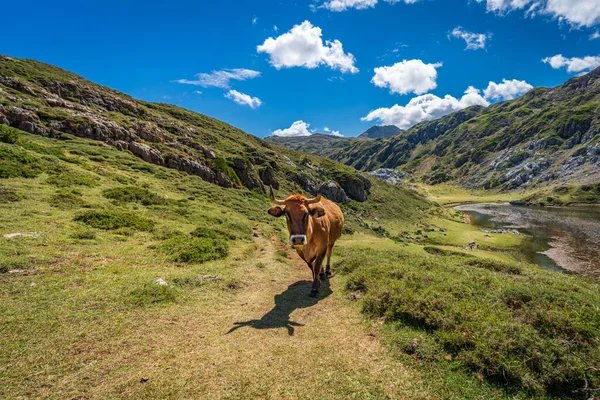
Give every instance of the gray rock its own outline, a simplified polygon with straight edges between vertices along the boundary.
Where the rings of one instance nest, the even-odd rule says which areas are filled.
[[[164,280],[161,278],[160,278],[155,281],[155,285],[162,286],[168,286],[168,283]]]
[[[131,152],[138,157],[150,163],[163,166],[165,163],[163,158],[160,152],[156,149],[150,146],[137,142],[131,142],[128,147]]]
[[[269,166],[266,167],[259,170],[259,176],[262,181],[265,185],[273,187],[275,189],[279,189],[279,184],[275,177],[273,169]]]
[[[369,175],[384,181],[390,184],[395,185],[400,184],[404,178],[405,174],[393,169],[385,168],[381,168],[374,171],[368,173]]]
[[[318,192],[324,195],[328,199],[334,202],[344,204],[349,202],[347,195],[343,189],[338,186],[335,182],[330,181],[321,185]]]

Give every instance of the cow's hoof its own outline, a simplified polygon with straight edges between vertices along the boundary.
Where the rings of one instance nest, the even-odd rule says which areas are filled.
[[[327,276],[325,272],[322,272],[319,274],[320,278],[321,281],[325,280]]]
[[[328,269],[326,272],[326,277],[328,278],[332,276],[332,274],[330,270]]]
[[[317,298],[318,296],[318,290],[316,289],[312,289],[311,292],[310,296],[314,298]]]

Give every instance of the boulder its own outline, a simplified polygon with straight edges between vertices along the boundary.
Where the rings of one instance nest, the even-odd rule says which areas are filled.
[[[153,164],[164,166],[165,164],[164,160],[160,152],[156,149],[150,146],[137,142],[131,142],[128,147],[131,152],[138,157],[144,160]]]
[[[347,194],[351,199],[361,202],[367,201],[367,197],[364,191],[368,191],[371,187],[371,183],[368,179],[363,176],[359,174],[352,175],[348,174],[345,174],[336,178],[336,180],[339,185]]]
[[[405,175],[405,174],[393,169],[385,168],[381,168],[374,171],[368,173],[369,175],[384,181],[390,184],[395,185],[401,183]]]
[[[262,181],[265,185],[273,187],[275,189],[279,189],[279,184],[275,177],[273,168],[269,166],[266,167],[259,170],[259,176]]]
[[[312,177],[308,177],[302,173],[298,172],[298,173],[294,174],[289,177],[290,180],[298,184],[304,190],[312,195],[317,195],[317,188],[318,182]]]
[[[319,193],[323,194],[326,198],[334,202],[344,204],[349,202],[346,192],[341,188],[333,181],[329,181],[320,186]]]
[[[233,168],[236,174],[239,178],[243,185],[245,187],[249,189],[258,189],[262,193],[266,193],[264,186],[260,179],[256,175],[256,171],[252,165],[247,163],[243,160],[239,158],[235,158],[233,161]]]

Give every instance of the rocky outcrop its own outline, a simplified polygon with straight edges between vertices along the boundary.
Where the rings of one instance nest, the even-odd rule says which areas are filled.
[[[235,158],[233,161],[233,168],[236,174],[239,178],[243,185],[245,187],[249,189],[256,189],[263,193],[267,193],[264,186],[260,179],[258,179],[255,169],[252,165],[239,158]]]
[[[290,180],[296,183],[304,190],[309,193],[313,195],[317,195],[317,189],[319,186],[319,182],[313,177],[301,172],[299,172],[289,176]]]
[[[363,202],[367,200],[366,192],[371,188],[371,183],[368,179],[363,176],[359,174],[354,175],[344,174],[344,175],[336,177],[336,181],[351,199],[361,202]]]
[[[275,189],[279,189],[279,183],[276,179],[273,168],[269,166],[259,169],[259,176],[262,181],[265,185],[273,187]]]
[[[387,168],[381,168],[374,171],[368,173],[369,175],[384,181],[390,184],[395,185],[400,184],[404,178],[405,174],[396,170]]]
[[[164,160],[160,152],[156,149],[150,146],[141,143],[135,142],[130,142],[128,148],[133,154],[147,162],[158,165],[164,166],[165,164]]]
[[[318,192],[324,195],[328,199],[337,203],[343,204],[348,203],[349,200],[344,190],[338,186],[334,181],[330,181],[321,185]]]

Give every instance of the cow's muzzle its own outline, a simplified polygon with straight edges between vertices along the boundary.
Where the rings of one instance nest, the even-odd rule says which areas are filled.
[[[291,235],[290,238],[290,244],[293,246],[301,246],[306,244],[307,242],[307,240],[306,235]]]

